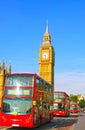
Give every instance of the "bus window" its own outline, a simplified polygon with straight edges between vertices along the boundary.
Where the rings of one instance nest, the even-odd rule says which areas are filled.
[[[37,87],[39,88],[40,85],[39,78],[37,78],[36,83]]]
[[[45,110],[46,108],[46,102],[42,102],[42,106]]]
[[[21,76],[23,75],[12,75],[8,77],[6,82],[6,86],[33,86],[33,85],[34,81],[33,83],[34,79],[33,76],[29,76],[25,75]]]
[[[16,112],[18,114],[25,114],[33,112],[32,111],[32,99],[24,99],[16,98],[18,99],[14,98],[16,99],[4,99],[4,102],[2,107],[2,111],[9,114],[14,114]],[[22,104],[23,104],[23,105],[22,106]]]

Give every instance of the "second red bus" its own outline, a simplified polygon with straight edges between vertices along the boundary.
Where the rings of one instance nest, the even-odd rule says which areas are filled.
[[[69,96],[66,92],[56,91],[54,93],[54,105],[53,116],[69,116],[70,112],[69,113],[70,103]]]

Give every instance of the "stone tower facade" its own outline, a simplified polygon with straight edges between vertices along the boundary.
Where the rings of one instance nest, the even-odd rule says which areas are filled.
[[[2,61],[0,68],[0,106],[1,108],[1,103],[3,94],[4,86],[4,82],[6,74],[10,74],[11,72],[11,65],[8,66],[6,70],[5,67],[4,61]]]
[[[39,54],[39,75],[44,79],[49,82],[49,83],[54,85],[54,68],[55,56],[54,49],[51,42],[51,38],[48,28],[48,23],[46,26],[46,30],[43,37],[43,41],[40,47]]]

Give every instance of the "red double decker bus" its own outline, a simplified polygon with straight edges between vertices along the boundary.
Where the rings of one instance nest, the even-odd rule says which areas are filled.
[[[70,103],[69,96],[66,92],[59,91],[55,91],[54,94],[54,105],[53,116],[69,116],[70,112],[69,111],[70,107]]]
[[[16,73],[8,75],[7,75],[5,79],[4,89],[4,93],[2,102],[2,106],[0,114],[0,126],[5,126],[22,127],[27,127],[31,128],[35,127],[40,126],[40,125],[50,121],[52,119],[53,105],[53,86],[47,82],[39,76],[37,74],[27,73]]]
[[[70,101],[70,111],[69,109],[70,113],[79,113],[80,111],[80,109],[77,101]]]

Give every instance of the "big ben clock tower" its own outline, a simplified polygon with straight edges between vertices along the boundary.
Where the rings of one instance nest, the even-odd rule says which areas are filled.
[[[44,34],[43,41],[40,47],[39,54],[39,75],[44,79],[49,82],[49,83],[54,85],[54,60],[55,56],[54,53],[54,49],[51,42],[51,37],[48,30],[48,23],[46,26],[46,30]]]

